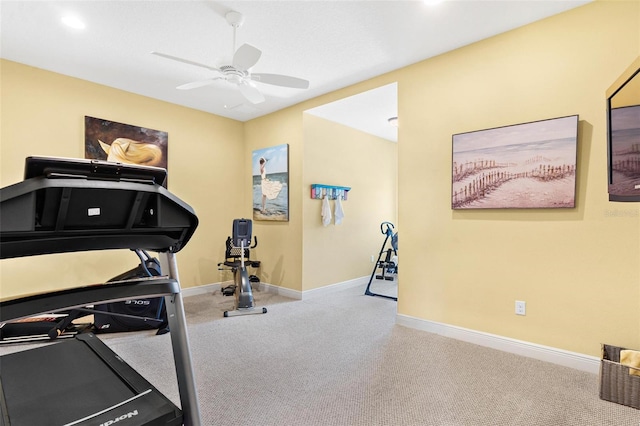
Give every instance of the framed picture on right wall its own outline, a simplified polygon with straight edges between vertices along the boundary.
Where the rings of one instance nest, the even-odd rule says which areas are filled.
[[[452,136],[452,184],[451,203],[452,209],[507,209],[542,208],[575,208],[578,126],[578,115],[568,116],[457,134]]]
[[[609,166],[610,180],[608,189],[611,201],[640,201],[640,105],[636,105],[610,109],[610,162]]]
[[[640,202],[640,57],[637,57],[606,91],[607,111],[608,181],[608,189],[609,201],[620,202]]]

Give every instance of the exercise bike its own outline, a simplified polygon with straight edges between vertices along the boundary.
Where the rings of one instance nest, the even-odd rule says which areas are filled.
[[[224,317],[267,313],[266,307],[256,307],[254,301],[252,290],[252,282],[260,282],[255,275],[249,275],[247,269],[247,265],[256,268],[260,266],[260,262],[250,260],[250,249],[257,247],[257,238],[254,237],[254,245],[250,246],[252,234],[252,221],[248,219],[233,219],[232,237],[227,238],[226,260],[218,264],[218,269],[221,270],[225,267],[230,268],[233,273],[234,283],[230,286],[221,288],[223,295],[234,295],[235,299],[234,304],[234,310],[224,311]]]

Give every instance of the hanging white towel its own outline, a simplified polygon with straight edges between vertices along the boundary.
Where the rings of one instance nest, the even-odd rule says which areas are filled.
[[[339,198],[336,198],[335,207],[335,225],[337,225],[341,224],[344,217],[344,213],[341,201],[341,197],[337,197]]]
[[[321,212],[323,225],[326,227],[327,226],[331,223],[332,215],[330,206],[328,196],[325,195],[322,202],[322,214]]]

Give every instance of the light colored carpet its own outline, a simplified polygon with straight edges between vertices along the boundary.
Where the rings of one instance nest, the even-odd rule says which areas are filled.
[[[341,426],[398,425],[470,426],[483,425],[598,426],[603,425],[640,426],[640,410],[600,400],[598,396],[598,376],[591,374],[395,325],[396,303],[391,300],[363,295],[364,285],[300,301],[262,292],[254,291],[257,304],[268,307],[268,314],[226,318],[221,314],[233,305],[233,299],[216,293],[185,298],[189,335],[203,426],[261,425]],[[156,336],[152,331],[102,335],[102,340],[174,402],[179,403],[169,336]]]
[[[363,425],[427,425],[450,426],[501,425],[580,426],[605,425],[640,426],[640,410],[600,400],[598,396],[598,376],[591,374],[395,325],[396,303],[391,300],[363,295],[364,288],[357,287],[302,301],[297,301],[266,293],[254,292],[257,303],[268,307],[268,314],[223,319],[222,312],[232,306],[234,300],[215,294],[186,298],[185,302],[203,425]],[[168,336],[156,336],[151,333],[131,333],[106,339],[107,343],[163,392],[177,402],[178,398],[172,367]]]
[[[369,289],[371,293],[384,296],[398,298],[398,291],[397,280],[396,275],[390,275],[395,279],[391,281],[389,280],[382,280],[374,278],[371,282]]]

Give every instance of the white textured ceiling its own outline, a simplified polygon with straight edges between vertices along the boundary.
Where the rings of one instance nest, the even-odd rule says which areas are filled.
[[[397,109],[397,83],[387,84],[387,85],[307,110],[306,112],[319,117],[339,123],[344,125],[379,137],[397,143],[397,128],[389,124],[389,119],[398,116]]]
[[[2,58],[241,121],[245,121],[382,74],[587,3],[592,0],[450,0],[436,6],[427,6],[421,1],[363,1],[336,0],[316,1],[168,1],[164,0],[144,1],[26,1],[0,0],[1,35],[0,54]],[[181,84],[210,77],[215,72],[151,55],[150,51],[158,51],[216,67],[233,56],[233,32],[223,16],[231,9],[244,14],[244,23],[237,31],[236,47],[248,42],[263,51],[261,58],[251,71],[289,75],[310,80],[310,89],[303,90],[256,84],[267,99],[264,103],[253,105],[246,103],[236,86],[220,80],[211,85],[187,91],[174,89]],[[61,16],[73,13],[86,23],[86,29],[76,30],[61,25]],[[366,111],[353,109],[348,114],[357,121],[370,114]]]

